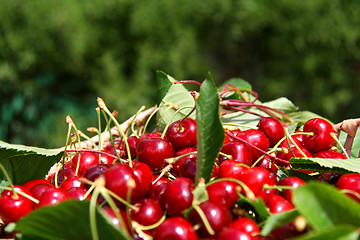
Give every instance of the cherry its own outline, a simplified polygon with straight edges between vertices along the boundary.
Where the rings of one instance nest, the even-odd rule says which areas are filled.
[[[67,190],[66,191],[70,199],[75,199],[81,201],[83,201],[85,198],[86,193],[89,190],[82,186],[83,187],[74,187]],[[91,195],[89,194],[86,199],[86,200],[90,200],[91,199]]]
[[[264,133],[267,137],[268,138],[270,147],[272,147],[278,143],[285,135],[284,127],[283,126],[277,119],[270,117],[264,117],[262,118],[261,118],[258,124],[258,129]]]
[[[63,182],[60,186],[60,188],[64,189],[66,191],[71,188],[78,187],[84,187],[84,184],[79,180],[82,178],[75,176],[72,178],[70,178]]]
[[[130,208],[130,213],[131,219],[135,221],[144,226],[147,226],[152,225],[156,223],[163,217],[164,213],[164,212],[160,204],[156,201],[150,198],[143,198],[138,202],[134,204],[135,209],[137,210],[131,209]]]
[[[232,142],[227,143],[222,147],[221,152],[227,155],[230,155],[232,159],[236,161],[247,165],[250,166],[252,162],[252,157],[250,148],[244,143],[236,141],[232,141]],[[223,155],[220,154],[218,157],[219,161],[219,163],[221,163],[229,159]]]
[[[65,167],[63,168],[61,167],[58,172],[57,177],[57,183],[59,187],[66,179],[67,179],[71,178],[75,176],[75,170],[71,168]],[[51,182],[51,184],[55,185],[56,181],[55,182],[55,177],[56,173],[52,174],[50,182]]]
[[[160,203],[161,205],[162,207],[163,205],[163,200],[165,191],[167,187],[168,183],[170,183],[170,180],[165,177],[161,177],[158,181],[153,184],[148,194],[148,197],[153,199]],[[158,175],[153,175],[153,181],[157,179],[160,176]]]
[[[302,158],[304,157],[303,153],[304,153],[306,157],[312,157],[311,153],[305,148],[303,147],[301,142],[295,138],[292,138],[293,141],[292,142],[290,138],[289,140],[289,144],[286,139],[278,146],[284,150],[281,152],[277,152],[277,157],[282,159],[286,161],[287,162],[280,161],[276,161],[277,164],[283,166],[289,166],[288,160],[291,158],[295,157]],[[297,144],[298,148],[296,146]],[[290,147],[289,145],[290,142]],[[301,151],[298,150],[300,149]]]
[[[335,131],[332,125],[327,121],[323,119],[319,118],[314,118],[309,120],[304,124],[303,129],[304,132],[310,132],[314,134],[312,136],[308,135],[303,135],[303,144],[306,149],[313,153],[330,149],[333,144],[334,144],[335,140],[332,136],[335,132]]]
[[[265,202],[266,205],[269,209],[272,214],[280,213],[283,212],[288,211],[293,209],[295,207],[291,204],[292,203],[281,196],[276,194],[273,195],[269,196],[269,197]]]
[[[138,144],[137,153],[138,161],[146,163],[150,168],[153,171],[157,171],[162,169],[166,164],[165,159],[169,158],[174,157],[175,153],[174,149],[170,142],[166,140],[159,138],[145,138]]]
[[[105,187],[113,192],[123,199],[126,200],[129,192],[131,195],[131,199],[136,199],[139,195],[137,190],[139,187],[139,183],[138,179],[133,170],[129,166],[121,164],[115,164],[106,170],[103,174],[105,181]]]
[[[72,159],[72,164],[75,170],[76,169],[78,165],[78,173],[79,175],[83,175],[87,168],[93,165],[98,164],[99,164],[99,154],[91,152],[80,152],[82,153],[77,153]],[[80,156],[80,160],[79,158]]]
[[[83,175],[83,177],[91,181],[94,181],[99,177],[108,169],[112,166],[108,164],[104,164],[102,163],[100,164],[96,164],[91,166],[87,168]],[[90,187],[90,185],[86,184],[85,183],[85,187]]]
[[[257,129],[250,129],[243,131],[238,134],[238,137],[242,139],[246,142],[262,150],[263,151],[267,152],[269,148],[269,141],[266,135],[261,131]],[[255,161],[264,154],[262,152],[255,148],[249,145],[251,152],[252,157],[252,161]]]
[[[39,200],[39,203],[34,207],[36,208],[40,208],[46,206],[51,206],[56,205],[64,201],[69,199],[69,197],[66,191],[60,188],[47,188],[42,194]]]
[[[139,197],[144,197],[148,192],[151,188],[152,184],[152,180],[153,174],[150,168],[147,164],[134,160],[132,162],[133,165],[132,170],[138,181],[139,185],[137,191],[139,195]]]
[[[240,180],[250,188],[256,197],[258,197],[264,192],[263,188],[265,184],[271,185],[275,185],[270,175],[269,171],[263,168],[259,167],[253,167],[248,169],[241,176]]]
[[[204,201],[199,206],[203,212],[211,227],[215,234],[219,232],[223,227],[227,225],[231,222],[233,218],[230,209],[223,206],[218,203],[208,201]],[[213,236],[206,230],[203,221],[197,211],[194,209],[190,212],[189,221],[194,225],[199,226],[197,232],[200,237],[209,237]]]
[[[162,138],[162,133],[156,132],[150,132],[152,133],[148,133],[143,135],[138,138],[136,145],[136,150],[138,147],[139,143],[143,140],[147,138]]]
[[[121,144],[120,140],[117,139],[113,141],[113,144],[110,142],[104,147],[103,151],[105,151],[116,156],[116,152],[118,153],[120,157],[123,157],[124,153],[124,152],[121,151],[124,149],[120,150],[120,146]],[[114,146],[112,145],[114,144]]]
[[[256,222],[249,218],[245,217],[240,217],[236,219],[226,226],[228,227],[232,227],[240,229],[252,235],[256,235],[260,233],[260,229]]]
[[[249,168],[243,164],[238,162],[234,160],[226,160],[219,165],[219,169],[218,178],[231,178],[240,179],[242,174]]]
[[[171,171],[175,176],[180,176],[181,166],[183,162],[189,158],[196,158],[197,156],[197,154],[192,154],[185,157],[179,158],[173,165],[173,169],[172,167]],[[175,157],[178,157],[189,153],[196,152],[197,150],[196,148],[192,147],[187,147],[189,148],[184,148],[180,150],[175,153]]]
[[[229,142],[234,141],[234,139],[227,134],[225,132],[225,136],[223,144],[224,145]],[[237,135],[242,131],[239,129],[235,129],[233,130],[229,130],[230,133],[235,136],[239,136]]]
[[[360,178],[360,174],[358,173],[345,173],[347,174],[343,174],[338,180],[336,184],[336,186],[338,189],[345,190],[345,194],[360,202]]]
[[[110,219],[111,223],[120,229],[126,229],[129,234],[130,232],[130,226],[128,220],[127,222],[127,218],[126,211],[120,208],[116,208],[115,212],[116,211],[118,211],[119,214],[122,219],[120,221],[117,217],[116,214],[112,208],[106,205],[102,208],[106,214]],[[126,225],[124,227],[122,224],[122,223]]]
[[[194,190],[194,183],[190,179],[183,177],[178,177],[178,178],[167,184],[167,186],[163,196],[164,208],[166,212],[169,216],[182,216],[185,210],[190,207],[192,203],[193,197],[192,191]]]
[[[16,222],[21,218],[30,213],[33,209],[33,202],[24,196],[18,193],[15,195],[13,191],[11,190],[3,190],[3,191],[0,196],[0,217],[4,223]],[[14,185],[14,189],[16,192],[21,192],[27,194],[31,197],[31,193],[25,188],[19,185]]]
[[[195,182],[196,172],[196,158],[188,158],[182,163],[180,171],[180,176],[188,178],[192,181]]]
[[[101,154],[100,157],[100,162],[104,164],[110,164],[116,161],[117,159],[106,154]],[[101,152],[106,153],[110,153],[110,154],[112,153],[105,150],[101,150]],[[96,163],[94,164],[96,164],[100,163],[98,162]],[[113,155],[116,156],[116,155],[117,154]]]
[[[31,194],[34,198],[39,200],[44,192],[48,189],[50,188],[54,188],[56,187],[48,183],[40,183],[36,185],[31,188],[30,191]]]
[[[261,160],[257,162],[256,166],[258,166],[269,170],[270,169],[277,171],[278,170],[278,166],[277,168],[276,166],[273,162],[268,155],[265,155]]]
[[[29,192],[31,188],[36,185],[40,183],[44,183],[49,184],[51,183],[45,179],[41,178],[40,179],[36,179],[30,180],[26,182],[23,185],[22,183],[22,187],[28,190]]]
[[[278,186],[286,186],[290,187],[297,188],[302,185],[306,185],[305,181],[298,177],[294,176],[288,176],[290,177],[286,177],[280,180],[275,184]],[[293,202],[292,199],[293,189],[283,189],[279,192],[279,196],[280,195],[292,203]]]
[[[239,198],[237,191],[237,188],[239,188],[239,193],[241,190],[241,188],[236,182],[232,181],[218,181],[208,185],[206,189],[208,194],[209,200],[211,202],[217,203],[222,205],[230,209],[234,207],[237,202]]]
[[[245,230],[234,227],[224,227],[219,233],[216,239],[217,240],[254,240],[257,239],[247,232]]]
[[[193,119],[189,118],[185,118],[171,123],[167,130],[166,134],[165,134],[168,141],[170,141],[176,151],[187,147],[195,147],[197,144],[196,121]]]
[[[324,150],[326,151],[321,151],[314,154],[313,155],[314,158],[323,158],[340,159],[346,159],[346,156],[343,154],[342,153],[330,150]]]
[[[168,239],[175,240],[197,240],[198,238],[196,233],[191,223],[184,218],[182,217],[169,217],[163,221],[158,227],[155,231],[153,238],[155,240],[170,240]]]

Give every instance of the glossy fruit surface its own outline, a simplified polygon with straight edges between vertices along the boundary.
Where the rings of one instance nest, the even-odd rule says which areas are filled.
[[[135,209],[130,209],[130,211],[131,219],[139,223],[144,226],[147,226],[152,225],[156,223],[163,217],[164,213],[164,212],[160,204],[156,201],[150,198],[144,198],[134,204]]]
[[[185,118],[174,122],[171,124],[167,130],[166,135],[167,140],[170,141],[173,146],[175,150],[178,150],[189,147],[195,147],[197,144],[196,125],[196,121],[193,119],[189,118]]]
[[[240,217],[236,219],[226,226],[228,227],[232,227],[237,228],[243,230],[248,233],[252,235],[255,235],[260,233],[260,229],[256,222],[249,218],[245,217]]]
[[[217,240],[255,240],[258,239],[254,237],[245,231],[241,229],[234,227],[225,227],[218,235],[216,239]]]
[[[36,205],[36,208],[40,208],[46,206],[51,206],[56,205],[64,201],[69,199],[69,197],[66,191],[60,188],[49,188],[43,192],[39,200],[39,204]]]
[[[300,178],[295,176],[288,176],[290,177],[286,177],[280,180],[275,184],[278,186],[283,186],[287,187],[298,188],[298,187],[306,184],[306,182]],[[282,189],[279,193],[279,194],[292,203],[292,199],[293,189]]]
[[[73,167],[75,170],[78,169],[78,173],[79,175],[83,175],[87,168],[93,165],[101,163],[99,154],[98,154],[91,152],[82,152],[77,154],[72,158],[72,163]]]
[[[294,206],[291,204],[292,203],[281,196],[276,194],[275,194],[271,196],[266,200],[266,205],[269,209],[272,214],[280,213],[294,209]]]
[[[303,143],[304,147],[310,151],[311,153],[315,153],[321,151],[329,150],[334,143],[334,138],[330,135],[335,133],[335,131],[332,125],[327,121],[323,119],[319,118],[314,118],[309,120],[304,124],[303,129],[304,132],[309,132],[314,134],[312,136],[308,135],[303,135]]]
[[[244,143],[237,141],[232,141],[222,146],[221,152],[232,157],[228,158],[223,155],[220,154],[218,158],[220,164],[225,161],[228,160],[234,160],[240,163],[250,166],[252,162],[252,157],[250,148]]]
[[[159,226],[155,231],[153,240],[197,240],[198,238],[196,233],[191,223],[184,218],[180,217],[169,217],[162,223]]]
[[[219,181],[209,185],[206,189],[208,194],[209,199],[208,201],[222,205],[230,209],[233,208],[239,198],[237,191],[241,192],[241,188],[236,182],[232,181]]]
[[[343,174],[338,180],[336,184],[336,186],[337,188],[342,190],[349,196],[360,202],[360,174],[358,173],[346,173],[348,174]]]
[[[251,151],[252,159],[252,161],[255,161],[264,154],[262,151],[267,152],[269,148],[269,141],[266,135],[261,131],[257,129],[251,129],[240,132],[238,135],[238,137],[249,143],[249,147]],[[256,147],[251,147],[254,146]]]
[[[270,117],[265,117],[260,119],[258,125],[258,129],[264,133],[267,137],[269,141],[269,144],[271,147],[278,143],[285,135],[284,127],[282,125],[277,119]]]
[[[249,168],[247,165],[240,163],[234,160],[226,160],[219,165],[219,169],[218,178],[230,178],[241,179],[241,175]]]

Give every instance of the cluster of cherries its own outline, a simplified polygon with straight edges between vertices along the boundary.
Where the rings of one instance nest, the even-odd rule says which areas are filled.
[[[347,157],[334,149],[334,127],[328,122],[317,117],[306,122],[302,130],[288,136],[283,125],[276,118],[264,117],[259,122],[257,128],[240,131],[239,129],[226,130],[224,143],[213,168],[211,181],[205,184],[203,181],[195,182],[197,154],[196,149],[197,144],[196,121],[189,118],[182,119],[171,124],[165,133],[155,132],[145,134],[139,137],[131,136],[125,141],[116,140],[100,151],[86,150],[79,151],[53,173],[45,178],[32,180],[22,185],[16,185],[12,188],[2,191],[0,199],[0,217],[5,223],[16,222],[32,211],[41,207],[55,205],[69,199],[90,200],[94,189],[99,186],[107,189],[117,207],[116,210],[108,204],[106,198],[99,196],[96,200],[115,224],[137,239],[151,238],[155,240],[172,239],[223,239],[286,239],[306,232],[306,227],[293,222],[274,230],[269,236],[261,236],[257,219],[239,206],[238,201],[242,196],[251,200],[261,198],[272,215],[293,209],[292,195],[293,189],[307,183],[299,177],[290,176],[277,180],[277,172],[279,168],[292,169],[288,159],[295,157],[308,157],[345,159]],[[317,180],[330,182],[340,189],[346,189],[346,194],[360,201],[357,197],[360,193],[360,174],[345,174],[341,176],[330,173],[323,173]],[[198,197],[195,192],[199,187],[205,188],[207,194],[205,198]],[[305,171],[310,175],[315,173]]]

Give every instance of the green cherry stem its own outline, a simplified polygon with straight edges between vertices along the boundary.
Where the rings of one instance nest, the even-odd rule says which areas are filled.
[[[193,109],[195,107],[191,106],[186,106],[182,107],[176,110],[169,120],[165,127],[163,132],[161,138],[164,138],[165,134],[166,134],[167,130],[171,124],[172,122],[172,121],[177,114],[182,110],[187,109],[185,108],[189,108]]]
[[[194,210],[198,213],[205,227],[209,234],[213,236],[214,234],[215,236],[215,233],[210,224],[203,211],[197,203],[193,203],[192,206]]]
[[[14,199],[18,199],[18,197],[17,193],[14,188],[14,186],[9,175],[8,174],[4,166],[2,166],[4,165],[0,163],[0,167],[2,171],[10,186],[11,190],[12,192],[13,190],[13,197]]]
[[[336,142],[340,147],[342,151],[346,157],[347,159],[351,159],[350,158],[347,152],[344,147],[336,136],[336,134],[334,133],[330,133],[331,137],[334,138],[334,139]]]

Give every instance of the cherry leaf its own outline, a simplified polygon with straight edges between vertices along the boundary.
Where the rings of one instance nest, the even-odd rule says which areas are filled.
[[[202,84],[200,90],[200,95],[196,102],[197,135],[197,160],[196,183],[202,176],[206,182],[210,180],[214,165],[216,159],[224,140],[224,131],[220,121],[219,112],[219,99],[215,83],[211,75],[209,74],[206,80]]]
[[[261,231],[261,235],[266,236],[270,234],[272,230],[291,222],[292,221],[299,215],[297,211],[295,210],[289,210],[291,211],[281,212],[283,213],[273,214],[271,215],[267,218]]]

